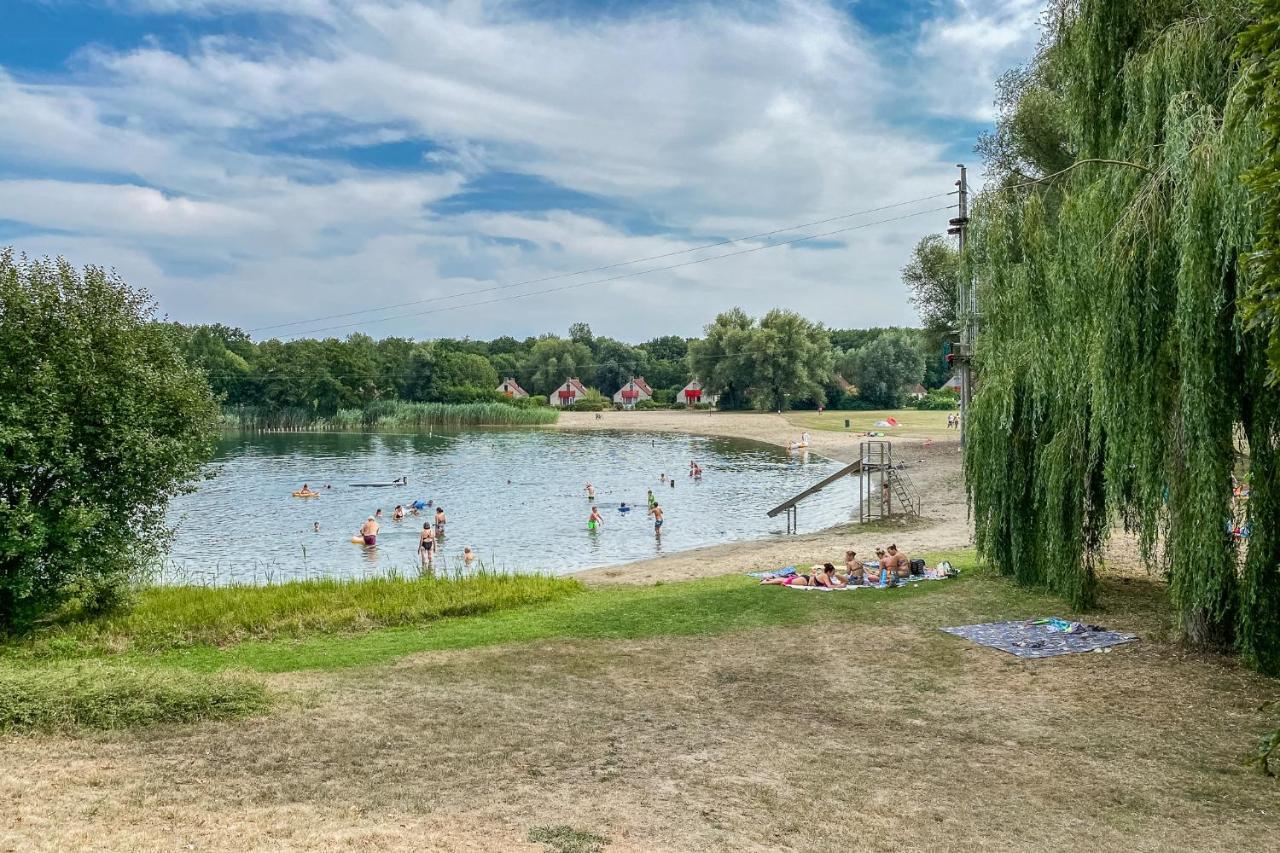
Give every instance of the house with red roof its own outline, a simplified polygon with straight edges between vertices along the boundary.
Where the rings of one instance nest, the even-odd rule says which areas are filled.
[[[700,403],[715,405],[718,399],[718,395],[708,394],[700,380],[694,379],[678,392],[677,401],[691,407]]]
[[[620,404],[625,409],[632,409],[640,400],[651,400],[654,395],[642,376],[633,378],[623,385],[613,396],[613,400],[616,404]]]
[[[527,392],[520,386],[514,378],[509,377],[504,379],[497,389],[498,392],[503,394],[509,398],[516,399],[525,398],[529,396]]]
[[[587,395],[587,390],[577,377],[571,377],[549,395],[549,401],[552,406],[560,407],[572,405]]]

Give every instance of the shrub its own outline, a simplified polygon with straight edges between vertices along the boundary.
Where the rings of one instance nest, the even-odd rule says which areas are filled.
[[[875,410],[881,408],[871,401],[866,400],[857,395],[846,393],[841,396],[838,408],[841,410],[852,411],[862,411]]]
[[[656,410],[662,408],[656,400],[649,399],[647,400],[641,400],[636,403],[635,408],[642,410]]]
[[[913,407],[921,410],[942,411],[955,409],[958,404],[958,396],[948,390],[937,391],[935,390],[928,393],[925,397],[913,402]]]
[[[0,256],[0,488],[0,632],[23,627],[72,601],[90,610],[115,606],[164,542],[164,510],[170,497],[186,489],[212,454],[218,411],[204,374],[187,363],[166,326],[155,321],[151,299],[100,268],[88,267],[81,274],[64,260],[26,261],[5,250]]]
[[[0,732],[25,731],[60,731],[81,728],[114,729],[160,723],[182,723],[233,718],[263,712],[269,703],[260,683],[241,678],[198,674],[180,669],[124,666],[96,661],[43,663],[37,667],[0,667]]]

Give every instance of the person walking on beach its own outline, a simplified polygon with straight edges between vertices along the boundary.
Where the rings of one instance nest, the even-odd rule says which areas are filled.
[[[418,545],[418,554],[421,566],[433,566],[433,561],[435,541],[435,536],[430,522],[424,522]]]
[[[380,527],[374,516],[369,516],[367,520],[362,527],[360,532],[365,546],[371,547],[376,545],[376,538],[379,531]]]
[[[435,533],[437,538],[443,538],[447,519],[445,512],[442,507],[437,506],[435,512]]]
[[[650,509],[649,513],[654,519],[654,528],[656,536],[660,536],[662,527],[664,522],[664,513],[659,503],[655,502]]]

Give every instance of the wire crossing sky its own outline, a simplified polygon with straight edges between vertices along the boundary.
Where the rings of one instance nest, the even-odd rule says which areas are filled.
[[[0,245],[115,268],[130,283],[148,288],[170,318],[186,322],[220,322],[287,337],[336,319],[348,330],[418,337],[528,335],[587,321],[598,333],[628,339],[696,333],[720,311],[737,304],[752,314],[783,306],[840,327],[916,322],[897,275],[916,240],[945,228],[946,214],[905,218],[707,263],[674,263],[737,240],[800,236],[775,232],[829,221],[951,191],[956,161],[973,161],[972,141],[991,121],[993,76],[1032,55],[1041,5],[1030,0],[898,0],[669,3],[412,2],[377,0],[7,0],[0,52]],[[477,294],[561,281],[534,299],[483,300],[475,310],[440,310]],[[611,280],[578,288],[576,276]],[[632,275],[643,262],[663,270]]]

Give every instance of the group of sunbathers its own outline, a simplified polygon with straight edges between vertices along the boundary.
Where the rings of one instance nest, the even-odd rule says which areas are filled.
[[[887,549],[876,548],[876,560],[866,563],[858,561],[856,552],[851,550],[845,552],[845,573],[840,573],[832,563],[828,562],[812,568],[809,573],[790,571],[765,576],[759,583],[793,586],[808,586],[833,588],[863,585],[887,585],[909,577],[911,573],[909,558],[892,543]]]

